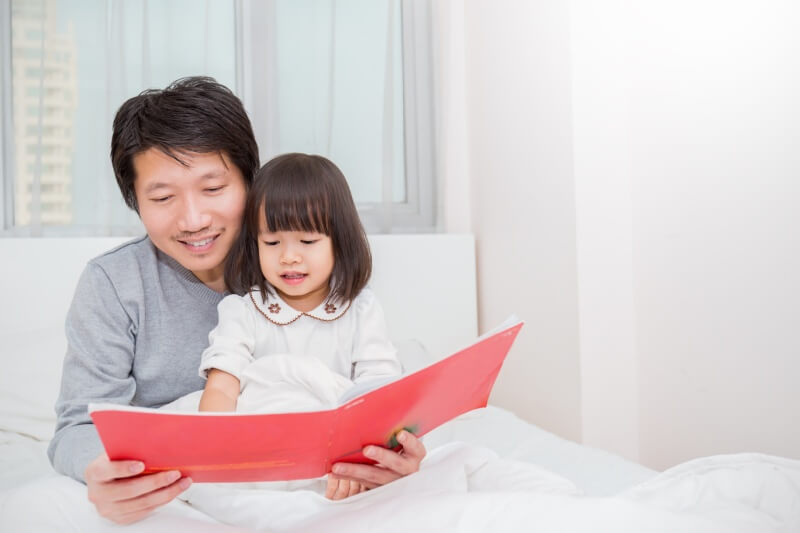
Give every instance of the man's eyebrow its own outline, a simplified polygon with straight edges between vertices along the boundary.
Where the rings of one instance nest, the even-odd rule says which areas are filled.
[[[205,180],[224,177],[227,173],[227,169],[223,170],[224,169],[214,169],[216,170],[211,170],[202,175],[200,179]]]
[[[222,178],[227,174],[227,170],[218,169],[209,171],[201,176],[200,177],[201,180],[209,180],[217,178]],[[143,193],[148,194],[158,189],[170,187],[170,184],[165,182],[157,182],[159,181],[148,184],[145,188]]]
[[[162,188],[166,188],[169,186],[167,183],[161,182],[154,182],[149,184],[148,184],[144,191],[145,194],[151,193],[155,190]]]

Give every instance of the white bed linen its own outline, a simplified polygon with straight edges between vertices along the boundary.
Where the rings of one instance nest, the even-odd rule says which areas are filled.
[[[431,450],[453,441],[460,441],[492,449],[498,456],[528,462],[566,478],[586,494],[600,495],[613,493],[653,477],[655,472],[611,454],[567,441],[525,422],[506,410],[492,406],[463,415],[429,433],[424,439],[427,449]],[[45,454],[46,443],[18,435],[4,433],[0,446],[0,531],[101,531],[114,529],[111,525],[98,517],[86,499],[85,486],[61,476],[54,482],[55,473],[51,470]],[[148,528],[142,531],[166,531],[173,533],[178,524],[186,525],[198,521],[197,527],[203,526],[203,531],[214,531],[207,526],[214,522],[183,502],[176,501],[159,511],[145,522]],[[71,517],[69,522],[64,517],[65,513]]]
[[[351,533],[379,531],[445,531],[482,532],[507,531],[617,532],[758,533],[788,533],[800,531],[800,461],[757,454],[742,454],[701,458],[676,467],[609,497],[586,496],[577,484],[536,464],[503,458],[487,448],[464,443],[451,443],[433,448],[419,473],[340,502],[329,502],[314,492],[302,491],[294,493],[247,490],[209,491],[200,490],[195,496],[209,512],[235,525],[223,525],[185,504],[175,501],[126,531],[173,533],[177,530],[208,532],[246,531],[256,527],[274,531],[347,531]],[[56,477],[32,482],[20,489],[0,492],[0,531],[116,531],[120,528],[97,516],[86,498],[85,487],[69,478]],[[458,422],[467,426],[492,426],[488,419],[504,411],[489,408]],[[600,455],[584,464],[603,462]]]
[[[491,450],[462,443],[451,443],[433,450],[419,473],[342,501],[332,502],[311,491],[244,490],[222,486],[198,486],[190,501],[222,522],[239,526],[272,531],[347,531],[351,533],[379,531],[408,531],[416,527],[429,531],[487,532],[492,531],[555,531],[589,533],[600,531],[639,533],[645,531],[669,533],[726,533],[732,531],[746,533],[797,532],[800,524],[800,462],[757,454],[744,454],[703,458],[679,466],[613,497],[587,497],[569,480],[532,464],[499,458]]]

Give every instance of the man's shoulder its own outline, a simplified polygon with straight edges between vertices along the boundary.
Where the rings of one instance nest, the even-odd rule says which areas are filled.
[[[114,269],[121,267],[130,267],[132,261],[137,263],[141,261],[151,259],[153,262],[157,260],[155,248],[149,238],[145,235],[125,242],[97,256],[89,261],[90,264],[94,264],[105,269],[109,268]]]
[[[157,268],[158,259],[155,247],[147,236],[142,236],[127,241],[99,255],[88,262],[87,270],[96,272],[101,271],[112,280],[123,280],[135,274],[139,274],[147,270]]]

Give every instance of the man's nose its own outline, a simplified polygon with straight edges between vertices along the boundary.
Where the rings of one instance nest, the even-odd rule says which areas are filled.
[[[195,233],[203,230],[207,228],[211,225],[211,216],[201,201],[194,198],[188,198],[184,201],[182,211],[178,223],[178,227],[179,231],[190,233]]]

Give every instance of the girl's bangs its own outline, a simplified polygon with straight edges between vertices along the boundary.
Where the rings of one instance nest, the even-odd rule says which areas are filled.
[[[330,235],[331,231],[329,212],[329,204],[324,197],[314,198],[307,196],[303,198],[294,197],[280,198],[281,194],[269,194],[263,201],[263,212],[267,232],[292,231],[297,231]]]

